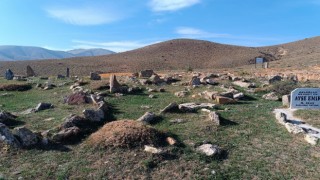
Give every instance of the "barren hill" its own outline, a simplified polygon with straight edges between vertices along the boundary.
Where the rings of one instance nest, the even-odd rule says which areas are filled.
[[[80,75],[89,74],[90,71],[107,72],[134,72],[143,69],[167,70],[176,69],[186,69],[189,67],[194,69],[203,68],[210,69],[235,67],[245,65],[253,62],[254,58],[258,56],[264,57],[270,61],[282,61],[290,63],[315,61],[320,53],[320,37],[315,37],[296,42],[273,46],[256,48],[252,47],[245,47],[220,44],[207,41],[184,39],[179,39],[167,41],[148,46],[138,49],[126,52],[104,56],[73,58],[58,60],[32,61],[0,62],[0,73],[3,74],[5,69],[10,68],[18,74],[24,74],[26,66],[29,65],[40,75],[48,75],[65,74],[65,67],[69,67],[73,75]]]

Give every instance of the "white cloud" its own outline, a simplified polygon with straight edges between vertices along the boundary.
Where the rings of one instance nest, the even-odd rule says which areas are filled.
[[[225,38],[231,36],[228,34],[223,34],[213,33],[209,32],[194,28],[188,27],[180,27],[176,29],[176,33],[182,36],[182,37],[193,38]]]
[[[157,43],[155,42],[149,42],[149,43],[138,41],[120,41],[102,42],[94,42],[88,41],[74,40],[72,42],[77,44],[72,47],[75,48],[86,48],[84,49],[91,48],[102,48],[110,50],[116,52],[122,52],[139,48],[152,44]]]
[[[97,25],[110,23],[121,19],[122,17],[121,15],[117,13],[113,10],[99,7],[90,6],[88,7],[80,7],[76,8],[74,7],[52,8],[46,9],[47,13],[52,17],[67,23],[75,25]]]
[[[153,11],[157,12],[166,11],[174,11],[185,8],[192,6],[196,4],[200,3],[200,0],[152,0],[150,3],[150,5]]]

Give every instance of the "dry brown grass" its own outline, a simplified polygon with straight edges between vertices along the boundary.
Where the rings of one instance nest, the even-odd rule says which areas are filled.
[[[146,145],[148,144],[157,146],[164,143],[164,133],[160,132],[153,128],[142,124],[142,123],[132,120],[121,120],[108,123],[95,133],[90,136],[88,140],[89,144],[99,147],[124,147],[129,148]]]
[[[109,83],[109,81],[94,81],[90,83],[90,85],[91,89],[96,90],[105,90],[110,88]]]
[[[110,78],[111,75],[120,76],[130,76],[134,73],[103,73],[105,74],[101,74],[99,75],[103,78]]]

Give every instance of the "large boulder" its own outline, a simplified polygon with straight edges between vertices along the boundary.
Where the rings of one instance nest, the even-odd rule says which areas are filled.
[[[13,130],[13,134],[18,138],[21,143],[23,147],[28,147],[36,145],[39,141],[39,139],[37,135],[35,134],[30,130],[24,127],[18,127]]]
[[[2,123],[0,123],[0,145],[3,144],[8,145],[12,147],[18,148],[22,146],[21,145],[20,143],[14,136],[6,125]]]
[[[102,122],[106,119],[108,111],[108,107],[106,103],[102,101],[103,102],[99,102],[99,106],[97,110],[89,109],[85,109],[83,112],[85,118],[93,122]]]

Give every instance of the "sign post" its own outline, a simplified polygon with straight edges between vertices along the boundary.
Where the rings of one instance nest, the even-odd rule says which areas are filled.
[[[291,92],[291,97],[290,108],[293,109],[320,109],[320,88],[298,88]]]
[[[263,64],[264,60],[264,58],[256,58],[255,60],[255,69],[257,66],[256,65],[259,64]]]

